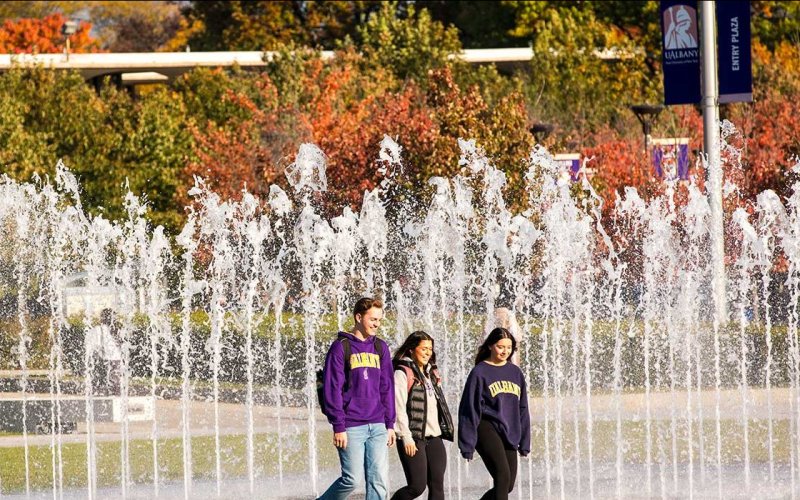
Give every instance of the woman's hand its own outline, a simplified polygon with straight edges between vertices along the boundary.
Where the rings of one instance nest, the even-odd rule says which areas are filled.
[[[416,444],[412,441],[411,442],[404,445],[404,449],[407,455],[407,456],[412,457],[416,454],[417,450]]]

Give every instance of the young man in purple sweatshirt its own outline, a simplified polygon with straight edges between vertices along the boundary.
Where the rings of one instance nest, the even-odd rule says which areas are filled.
[[[387,344],[376,337],[383,315],[383,304],[379,299],[361,298],[355,304],[353,313],[355,324],[352,332],[340,332],[327,353],[323,375],[323,389],[326,415],[333,428],[334,435],[333,442],[338,451],[341,465],[341,476],[321,495],[320,500],[342,500],[348,497],[362,481],[366,478],[366,500],[386,500],[388,491],[388,448],[395,444],[394,422],[395,418],[393,371],[391,356]],[[345,360],[345,351],[350,351],[349,359]]]

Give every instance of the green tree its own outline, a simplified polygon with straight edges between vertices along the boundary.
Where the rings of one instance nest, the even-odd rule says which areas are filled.
[[[609,123],[623,130],[630,129],[632,117],[626,106],[638,102],[659,100],[661,78],[654,76],[648,67],[646,55],[637,44],[622,31],[599,20],[591,9],[570,7],[530,10],[528,19],[535,25],[529,92],[531,113],[538,120],[557,124],[561,130],[570,134],[570,139],[582,144],[593,131]]]
[[[775,49],[781,42],[800,43],[800,3],[792,1],[753,0],[751,4],[753,37],[771,50]]]
[[[427,78],[429,70],[445,67],[452,63],[451,55],[461,52],[461,46],[456,28],[443,26],[440,22],[434,21],[427,10],[417,11],[413,6],[409,6],[405,15],[398,15],[397,2],[385,2],[381,8],[362,25],[358,29],[359,40],[357,46],[367,62],[373,65],[391,70],[400,79],[410,78],[421,80]]]
[[[257,101],[257,88],[253,76],[235,67],[231,70],[198,68],[183,75],[174,82],[173,89],[178,93],[185,104],[186,112],[199,126],[204,127],[210,122],[215,126],[232,127],[251,117],[252,113],[226,97],[230,93],[247,95]]]
[[[56,156],[54,143],[48,141],[46,135],[31,133],[27,126],[25,118],[31,105],[6,89],[16,89],[20,83],[21,77],[20,73],[12,71],[0,78],[0,170],[12,178],[28,180],[35,174],[40,175],[48,172],[45,166],[52,165]]]
[[[274,50],[282,45],[293,43],[331,49],[348,35],[352,36],[369,13],[375,10],[380,2],[370,1],[201,1],[189,2],[184,11],[189,26],[201,26],[186,40],[193,50]]]
[[[110,177],[90,180],[87,189],[102,193],[102,202],[110,215],[117,217],[122,215],[124,196],[127,189],[144,199],[148,205],[148,216],[153,223],[163,225],[172,231],[179,231],[184,215],[177,198],[184,183],[181,173],[186,164],[193,158],[194,138],[190,131],[186,109],[179,95],[165,88],[150,92],[136,100],[131,99],[128,93],[110,87],[101,96],[105,121],[113,131],[111,139],[113,148],[106,153],[106,164]]]
[[[186,121],[186,112],[179,95],[167,89],[149,93],[134,101],[126,91],[107,86],[99,96],[76,72],[58,72],[43,68],[14,68],[0,76],[0,171],[18,180],[29,181],[33,175],[52,176],[57,161],[61,159],[81,179],[83,205],[92,212],[115,218],[123,215],[124,196],[128,185],[134,194],[145,196],[151,206],[150,219],[176,230],[183,215],[174,199],[180,180],[179,174],[192,155],[193,142]]]
[[[429,0],[412,2],[416,8],[428,10],[433,19],[447,26],[451,25],[457,28],[461,44],[467,49],[478,48],[521,47],[529,45],[529,37],[513,34],[516,23],[516,6],[507,2],[467,1]]]

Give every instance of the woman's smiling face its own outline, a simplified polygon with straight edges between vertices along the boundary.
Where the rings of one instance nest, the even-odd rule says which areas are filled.
[[[421,340],[419,344],[411,351],[411,356],[414,361],[420,366],[425,366],[429,361],[433,353],[433,342],[429,340]]]
[[[490,346],[490,361],[494,363],[504,363],[511,356],[513,348],[512,339],[505,338]]]

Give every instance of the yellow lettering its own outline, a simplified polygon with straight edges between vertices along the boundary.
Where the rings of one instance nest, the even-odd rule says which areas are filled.
[[[376,354],[370,353],[353,353],[350,358],[350,369],[363,367],[380,369],[380,356]]]
[[[499,394],[503,393],[512,394],[520,398],[521,389],[518,385],[512,382],[508,381],[498,381],[489,385],[489,389],[491,397],[495,397]]]

